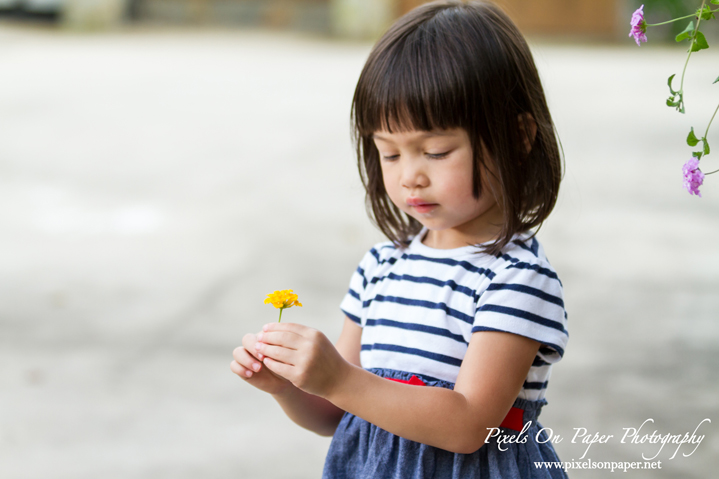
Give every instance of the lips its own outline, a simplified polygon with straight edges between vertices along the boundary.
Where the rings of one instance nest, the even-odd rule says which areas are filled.
[[[431,211],[438,206],[438,204],[429,202],[415,197],[409,197],[406,201],[407,205],[415,209],[416,212],[421,213],[427,213]]]

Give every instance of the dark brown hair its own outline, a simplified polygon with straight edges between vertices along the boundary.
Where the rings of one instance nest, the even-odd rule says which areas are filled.
[[[359,78],[352,105],[352,126],[357,150],[359,171],[366,193],[368,213],[380,230],[397,245],[406,245],[421,229],[421,223],[404,213],[393,204],[385,191],[377,149],[371,136],[377,131],[442,130],[462,127],[469,135],[474,156],[473,193],[476,199],[482,194],[481,172],[487,164],[485,157],[491,157],[504,221],[500,235],[494,243],[484,246],[482,251],[497,255],[514,235],[540,226],[555,206],[562,174],[561,159],[553,125],[537,70],[526,41],[511,20],[494,4],[475,2],[441,1],[423,5],[400,18],[375,45]],[[536,134],[528,127],[534,119]],[[525,129],[520,128],[520,118],[524,118]]]

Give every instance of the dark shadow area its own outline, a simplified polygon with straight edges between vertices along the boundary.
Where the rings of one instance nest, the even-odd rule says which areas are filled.
[[[30,24],[34,23],[49,24],[58,23],[60,18],[60,12],[57,11],[53,12],[32,12],[26,11],[19,7],[18,8],[6,9],[0,9],[0,21],[7,21],[16,22],[22,24]]]

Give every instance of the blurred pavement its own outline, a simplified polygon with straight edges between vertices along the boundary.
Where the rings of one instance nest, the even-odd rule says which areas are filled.
[[[99,35],[73,34],[0,24],[0,477],[9,479],[170,478],[318,478],[329,442],[292,424],[274,402],[230,373],[231,352],[244,335],[276,319],[276,311],[261,303],[272,290],[294,288],[305,306],[286,312],[287,321],[305,323],[336,339],[343,320],[338,306],[357,261],[380,236],[367,220],[349,136],[349,107],[355,83],[371,46],[279,34],[221,31],[140,30]],[[694,453],[685,445],[673,460],[670,444],[659,454],[662,470],[621,472],[627,478],[711,478],[719,465],[719,221],[719,176],[708,176],[700,200],[682,190],[681,167],[692,151],[682,144],[690,125],[702,133],[719,97],[714,85],[716,52],[700,52],[691,61],[685,86],[688,114],[683,116],[664,106],[667,76],[681,72],[685,55],[680,49],[628,43],[621,47],[538,44],[533,46],[566,156],[566,175],[559,204],[539,236],[565,287],[571,339],[564,359],[554,369],[542,422],[566,438],[556,446],[562,460],[580,459],[587,445],[570,442],[576,428],[616,436],[606,444],[593,444],[585,457],[597,461],[641,461],[641,454],[655,455],[658,445],[620,444],[623,429],[654,419],[642,432],[691,433],[704,417],[712,420],[697,432],[707,436]],[[599,478],[610,472],[572,471],[571,478]],[[719,156],[710,155],[704,171],[719,169]],[[716,125],[709,139],[719,149]]]

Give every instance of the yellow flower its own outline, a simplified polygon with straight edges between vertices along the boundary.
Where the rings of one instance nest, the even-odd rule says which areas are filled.
[[[298,300],[298,295],[292,292],[294,290],[284,290],[280,291],[275,291],[272,293],[267,295],[267,297],[264,301],[264,304],[272,304],[276,308],[280,309],[280,313],[278,322],[281,321],[282,311],[285,309],[295,306],[303,307],[302,305]]]

